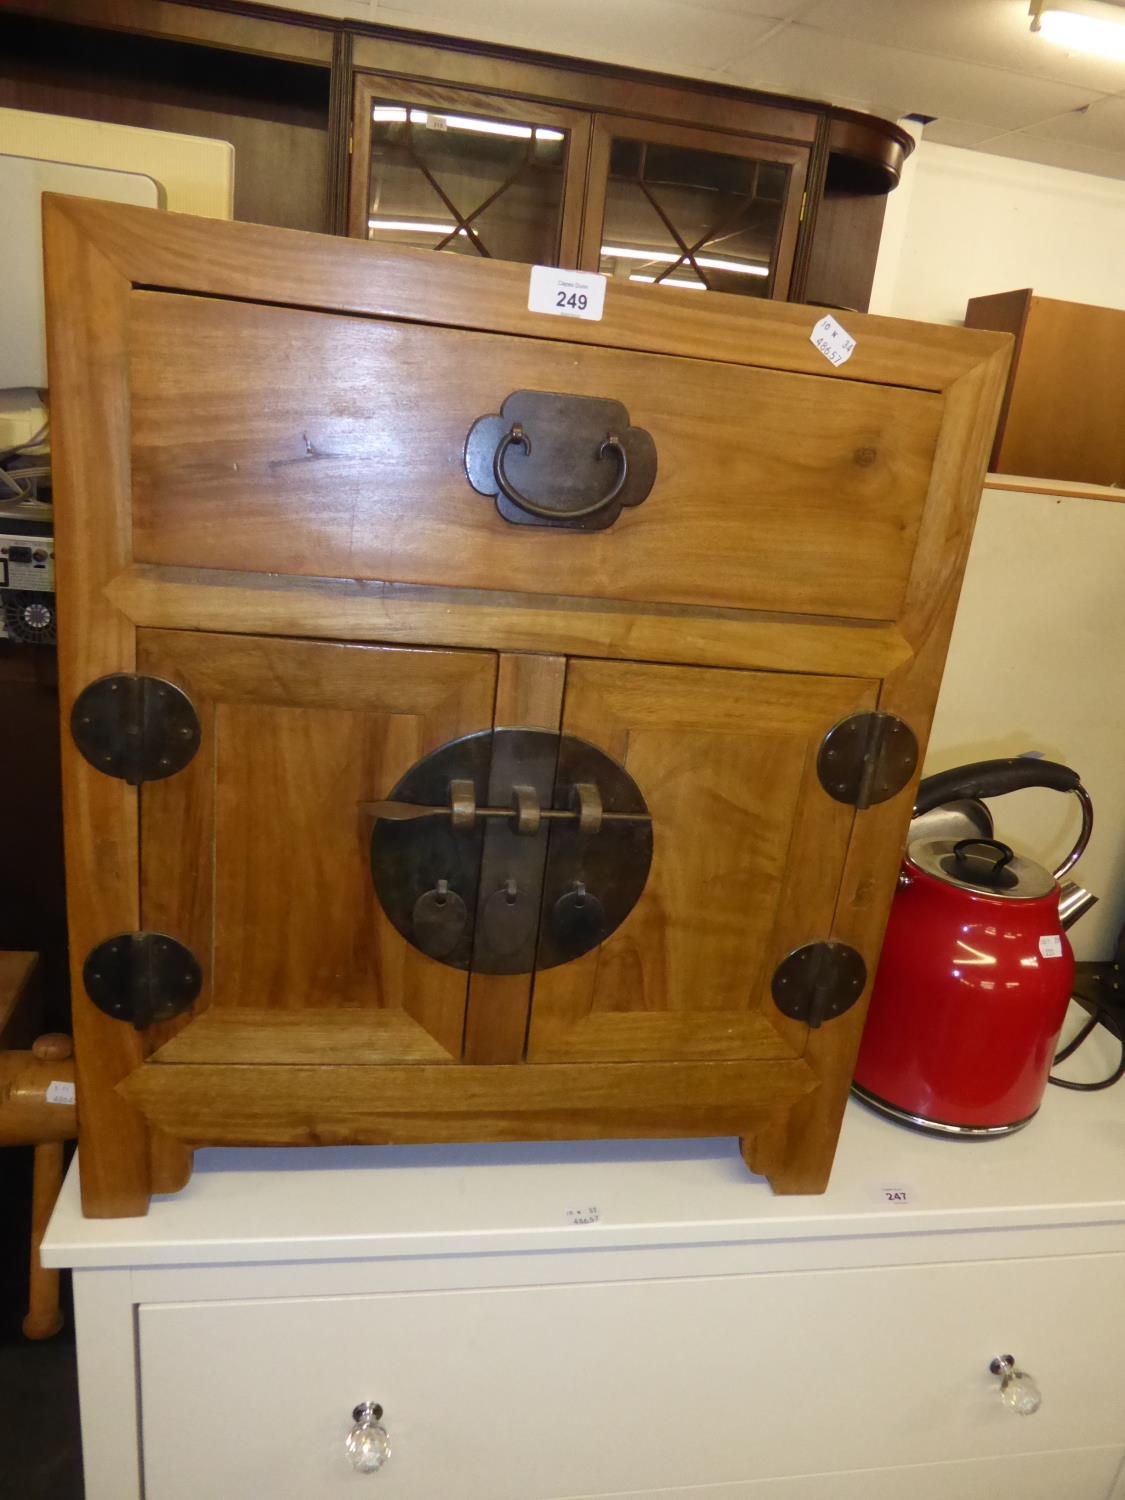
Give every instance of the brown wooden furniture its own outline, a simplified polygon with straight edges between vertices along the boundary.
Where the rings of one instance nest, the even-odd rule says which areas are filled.
[[[445,226],[439,236],[379,229],[379,237],[500,258],[605,268],[610,274],[662,277],[776,298],[866,308],[887,192],[894,187],[913,140],[892,122],[836,106],[489,45],[220,0],[201,6],[173,0],[9,0],[0,17],[0,104],[217,137],[235,143],[235,217],[257,222],[366,236],[371,217]],[[656,261],[600,255],[605,245],[658,254]],[[404,121],[372,120],[372,107],[404,109]],[[486,133],[461,128],[468,119],[492,126]],[[517,128],[511,139],[496,132],[506,123]]]
[[[1125,485],[1125,425],[1121,422],[1125,394],[1125,311],[1045,298],[1025,289],[971,299],[966,310],[966,327],[1007,331],[1015,336],[1016,345],[990,465],[995,472],[1120,487]]]
[[[1008,355],[1006,337],[854,317],[852,359],[835,369],[810,341],[811,309],[611,283],[600,322],[528,312],[527,268],[55,198],[46,211],[53,425],[59,494],[65,809],[86,1212],[130,1215],[186,1179],[195,1144],[369,1142],[739,1133],[748,1162],[783,1192],[824,1188],[863,1018],[863,969],[873,970],[910,808],[913,765],[929,723]],[[548,418],[525,417],[556,472],[532,480],[514,428],[483,469],[557,515],[581,482],[602,496],[626,454],[635,485],[649,433],[657,473],[606,528],[512,523],[465,476],[466,435],[519,390],[544,392],[580,428],[597,398],[627,411],[564,441]],[[828,732],[856,716],[852,749]]]
[[[78,1134],[75,1103],[59,1096],[59,1087],[73,1089],[74,1069],[71,1039],[66,1036],[49,1034],[37,1038],[30,1050],[0,1050],[0,1146],[34,1146],[29,1275],[29,1309],[22,1326],[26,1337],[37,1340],[53,1336],[61,1327],[58,1270],[45,1270],[40,1261],[40,1245],[63,1180],[64,1143]],[[9,1045],[18,1034],[37,961],[37,954],[0,951],[0,1039]]]

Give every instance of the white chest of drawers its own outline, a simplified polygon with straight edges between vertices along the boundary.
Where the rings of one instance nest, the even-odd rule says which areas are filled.
[[[148,1219],[83,1221],[73,1171],[47,1237],[47,1259],[74,1267],[88,1500],[382,1497],[392,1500],[688,1500],[985,1500],[1006,1492],[1031,1500],[1123,1500],[1125,1451],[1125,1089],[1088,1097],[1050,1092],[1041,1117],[1021,1136],[979,1144],[914,1137],[851,1106],[831,1188],[824,1198],[780,1199],[746,1176],[734,1142],[202,1154],[186,1193],[153,1203]],[[379,1403],[392,1454],[379,1473],[357,1475],[344,1448],[355,1406]],[[1004,1405],[989,1361],[1008,1352],[1039,1382],[1043,1405],[1027,1417]]]

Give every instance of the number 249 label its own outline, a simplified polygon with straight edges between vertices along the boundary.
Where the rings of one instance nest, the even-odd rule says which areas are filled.
[[[531,270],[528,301],[528,309],[534,312],[592,320],[601,320],[604,307],[606,276],[595,273],[587,273],[545,266],[533,266]]]

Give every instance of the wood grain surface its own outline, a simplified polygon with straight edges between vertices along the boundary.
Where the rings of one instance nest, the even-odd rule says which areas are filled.
[[[990,467],[1001,472],[1119,487],[1125,486],[1125,424],[1120,420],[1125,399],[1125,310],[1035,296],[1029,290],[970,300],[966,315],[966,326],[1012,331],[1018,340]]]
[[[189,630],[202,619],[214,630],[426,645],[450,645],[515,652],[565,651],[569,656],[603,657],[881,678],[911,657],[910,647],[894,625],[823,617],[672,606],[624,605],[612,601],[490,590],[465,590],[337,579],[286,577],[213,569],[191,569],[137,564],[122,572],[106,589],[106,597],[137,625]]]
[[[353,1036],[363,1031],[359,1012],[378,1010],[383,1017],[369,1035],[384,1061],[443,1060],[460,1056],[467,976],[418,953],[391,928],[373,892],[366,844],[361,841],[360,804],[385,796],[413,762],[446,741],[491,725],[497,658],[485,653],[431,651],[144,630],[139,639],[146,669],[182,687],[197,705],[207,729],[201,750],[186,773],[144,788],[144,892],[162,929],[192,947],[208,978],[196,1013],[231,1013],[232,1025],[207,1032],[211,1050],[225,1036],[237,1048],[250,1026],[259,1033],[259,1051],[269,1053],[270,1014],[301,1019],[304,1032],[280,1026],[276,1044],[288,1058],[299,1041],[315,1057],[322,1029],[339,1046],[338,1018],[350,1016]],[[174,1026],[155,1035],[158,1046],[181,1029]],[[194,1046],[189,1025],[180,1052]]]
[[[853,680],[575,661],[568,670],[563,731],[592,742],[625,766],[643,793],[653,818],[653,864],[643,896],[619,929],[586,956],[536,976],[528,1055],[533,1062],[773,1057],[801,1054],[805,1027],[778,1028],[769,988],[773,970],[797,942],[827,938],[853,813],[826,795],[809,768],[824,733],[841,718],[875,704],[877,684]]]
[[[84,1210],[90,1217],[118,1217],[146,1212],[150,1182],[147,1133],[142,1117],[116,1092],[116,1084],[143,1060],[145,1042],[138,1032],[98,1010],[86,996],[81,973],[86,954],[108,937],[138,930],[140,880],[136,790],[96,770],[78,753],[68,730],[73,700],[90,682],[108,673],[134,670],[135,632],[131,622],[104,599],[102,587],[131,563],[127,307],[130,286],[60,204],[47,203],[43,214],[47,303],[56,313],[48,321],[53,482],[56,502],[56,576],[59,599],[59,683],[73,1031],[75,1040]]]
[[[740,1133],[746,1159],[782,1192],[821,1191],[827,1178],[863,1020],[863,1003],[816,1031],[780,1019],[768,993],[773,966],[791,947],[829,935],[859,948],[873,973],[913,792],[857,814],[826,797],[814,773],[816,746],[833,722],[876,701],[927,736],[1009,350],[1006,336],[848,316],[857,351],[835,371],[809,342],[813,310],[610,285],[602,322],[550,319],[526,310],[527,270],[65,199],[47,211],[59,500],[63,713],[92,676],[133,668],[136,629],[142,665],[180,684],[199,705],[206,743],[187,774],[137,793],[89,768],[67,739],[65,777],[84,1201],[92,1214],[143,1213],[149,1191],[182,1182],[195,1144],[438,1141]],[[654,868],[638,906],[600,951],[535,977],[525,1063],[529,984],[476,980],[425,959],[391,930],[373,895],[360,805],[384,796],[418,756],[459,735],[511,722],[561,725],[625,763],[654,811]],[[507,526],[463,478],[461,451],[468,425],[519,386],[618,397],[656,436],[660,471],[651,499],[604,534],[578,535]],[[144,1038],[93,1009],[80,992],[81,959],[93,944],[143,919],[199,945],[209,984],[195,1016]]]
[[[528,267],[387,247],[243,223],[212,221],[132,206],[61,197],[58,205],[122,275],[138,285],[237,299],[529,336],[576,345],[599,345],[812,374],[831,382],[870,382],[939,392],[1010,342],[1005,335],[849,313],[849,330],[858,343],[847,363],[833,368],[809,340],[823,310],[737,297],[688,295],[686,291],[614,282],[608,288],[601,322],[552,317],[527,310]]]
[[[137,291],[131,323],[135,554],[141,562],[485,588],[503,580],[527,591],[893,620],[901,605],[941,416],[936,395],[600,348]],[[650,496],[601,532],[510,525],[469,483],[459,461],[472,423],[524,387],[618,400],[657,444],[657,476]]]
[[[0,1036],[4,1032],[14,1014],[21,995],[29,982],[38,964],[38,954],[29,952],[0,951]]]
[[[879,952],[896,885],[897,854],[905,842],[981,492],[987,458],[1003,393],[1010,349],[1004,346],[949,392],[947,416],[936,456],[926,514],[918,544],[901,626],[917,654],[882,683],[878,708],[905,718],[919,738],[918,765],[912,782],[895,797],[858,814],[840,885],[833,924],[833,936],[872,958]],[[792,1111],[777,1115],[769,1128],[744,1143],[744,1155],[753,1169],[768,1176],[776,1192],[822,1192],[826,1187],[865,1020],[876,964],[868,961],[868,986],[859,1003],[831,1024],[811,1033],[804,1055],[820,1080],[820,1087]]]
[[[811,1071],[799,1058],[774,1062],[572,1065],[533,1067],[383,1067],[376,1074],[364,1067],[277,1066],[256,1068],[148,1063],[129,1077],[121,1091],[166,1131],[193,1145],[317,1145],[450,1142],[473,1140],[580,1139],[737,1134],[775,1110],[795,1103],[815,1083]]]

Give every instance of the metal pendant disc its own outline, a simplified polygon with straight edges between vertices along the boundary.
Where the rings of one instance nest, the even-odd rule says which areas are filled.
[[[468,912],[464,901],[455,891],[434,889],[419,897],[413,909],[412,924],[417,946],[430,957],[441,960],[451,953],[463,936],[468,922]]]

